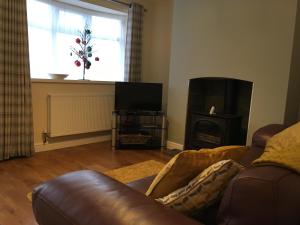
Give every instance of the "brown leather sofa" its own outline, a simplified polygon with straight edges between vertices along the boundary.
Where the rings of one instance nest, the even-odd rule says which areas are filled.
[[[38,186],[33,193],[33,211],[37,221],[41,225],[176,225],[198,225],[202,224],[237,225],[300,225],[300,176],[290,170],[273,166],[267,166],[251,167],[251,162],[260,156],[269,137],[284,129],[283,125],[269,125],[260,129],[254,134],[251,149],[241,162],[247,169],[243,171],[234,178],[227,188],[221,201],[210,207],[196,220],[189,218],[184,215],[163,206],[143,194],[154,177],[150,177],[125,185],[94,171],[80,171],[66,174]]]

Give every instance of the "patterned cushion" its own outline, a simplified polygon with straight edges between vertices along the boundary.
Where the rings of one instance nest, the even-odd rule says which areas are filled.
[[[206,169],[197,176],[192,180],[185,186],[177,190],[162,198],[156,199],[159,202],[167,206],[189,215],[193,215],[195,213],[199,213],[200,210],[210,205],[220,197],[229,182],[243,167],[239,164],[231,160],[222,160],[212,165]]]
[[[182,152],[173,157],[164,167],[158,174],[148,189],[146,195],[151,197],[155,199],[165,196],[175,190],[185,185],[192,179],[196,176],[206,168],[216,162],[227,159],[232,159],[236,161],[239,161],[246,151],[248,147],[242,146],[225,146],[212,149],[202,149],[198,151],[192,150]]]

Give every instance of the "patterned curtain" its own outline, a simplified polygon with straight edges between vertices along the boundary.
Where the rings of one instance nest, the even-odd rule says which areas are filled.
[[[143,6],[135,3],[132,3],[128,13],[127,32],[126,42],[125,57],[125,81],[134,82],[141,82],[141,76],[142,42],[142,34],[143,16],[144,10]]]
[[[32,155],[34,150],[33,145],[33,132],[30,77],[28,43],[26,5],[26,0],[0,0],[0,160],[10,159],[10,157],[27,156]]]

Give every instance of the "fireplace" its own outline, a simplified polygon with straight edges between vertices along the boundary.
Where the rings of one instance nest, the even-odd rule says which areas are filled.
[[[212,148],[224,145],[241,145],[246,143],[247,132],[249,116],[252,87],[252,82],[223,78],[198,78],[190,80],[188,105],[187,110],[187,118],[185,140],[185,149],[189,149]]]
[[[233,115],[212,115],[201,113],[194,112],[196,113],[192,113],[191,130],[190,128],[191,133],[189,134],[190,138],[189,148],[211,148],[224,145],[231,144],[241,144],[241,138],[240,134],[241,130],[241,116]]]

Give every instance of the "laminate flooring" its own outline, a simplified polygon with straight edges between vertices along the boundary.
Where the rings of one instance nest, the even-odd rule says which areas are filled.
[[[163,162],[169,161],[170,156],[161,152],[160,150],[112,150],[109,142],[97,143],[75,147],[37,153],[33,157],[27,158],[18,158],[0,162],[0,225],[37,225],[32,212],[31,203],[26,196],[34,187],[45,181],[68,172],[79,170],[88,169],[99,171],[104,171],[113,169],[152,159]]]

